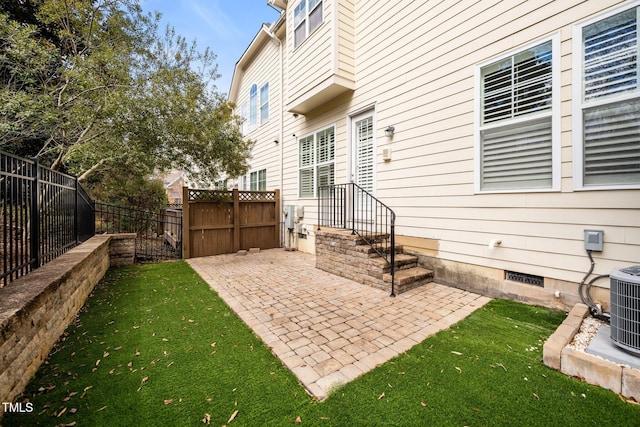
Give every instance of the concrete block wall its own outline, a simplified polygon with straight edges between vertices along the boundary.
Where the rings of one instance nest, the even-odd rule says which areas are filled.
[[[102,278],[110,266],[133,263],[135,233],[125,235],[98,235],[27,275],[0,289],[0,402],[11,402],[22,393],[61,335],[74,318],[95,286]],[[0,418],[3,414],[4,405],[0,405]]]

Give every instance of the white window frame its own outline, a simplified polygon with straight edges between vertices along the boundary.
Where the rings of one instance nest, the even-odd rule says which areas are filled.
[[[582,90],[583,76],[583,45],[582,41],[583,29],[590,25],[631,9],[640,7],[640,0],[634,0],[607,10],[607,11],[574,25],[573,30],[572,61],[573,74],[572,89],[572,119],[573,177],[575,190],[601,190],[624,189],[640,189],[640,183],[618,184],[592,184],[588,185],[584,183],[584,149],[583,132],[584,110],[591,107],[605,106],[622,101],[636,100],[640,102],[640,84],[638,91],[624,94],[620,96],[612,97],[600,101],[584,102]],[[640,64],[636,69],[640,80]],[[640,19],[638,19],[638,28],[640,31]]]
[[[475,69],[474,130],[474,187],[475,193],[521,193],[544,192],[556,192],[561,190],[561,111],[560,104],[561,86],[560,37],[559,33],[554,33],[490,59],[476,65]],[[532,122],[548,116],[551,118],[551,133],[552,143],[551,152],[552,160],[551,164],[552,170],[551,184],[549,187],[529,188],[482,189],[481,185],[482,165],[482,151],[481,131],[493,128],[515,126]],[[552,91],[551,112],[538,113],[514,118],[510,120],[494,124],[482,125],[482,69],[490,65],[513,56],[549,41],[551,42],[552,55],[551,70]]]
[[[243,136],[247,135],[249,131],[249,119],[248,104],[249,103],[245,102],[241,105],[240,109],[241,123],[241,132]]]
[[[324,7],[324,0],[299,0],[293,8],[293,32],[292,30],[294,50],[301,45],[315,30],[321,26],[324,21],[325,14]],[[315,28],[310,28],[310,16],[319,8],[323,8],[320,12],[322,15],[322,19]],[[296,22],[296,10],[303,1],[304,3],[304,13],[301,18],[300,22]],[[296,40],[296,30],[302,26],[304,24],[304,34],[301,40]],[[309,5],[310,1],[316,1],[316,3],[311,9]]]
[[[249,93],[249,131],[256,129],[258,125],[258,88],[256,83],[251,85]]]
[[[249,177],[250,186],[249,191],[266,191],[267,186],[266,185],[266,175],[267,171],[265,167],[264,169],[257,170],[250,172]]]
[[[259,116],[260,120],[259,120],[261,125],[267,122],[269,118],[269,83],[267,82],[261,86],[260,91],[260,104],[259,108],[260,112]]]
[[[331,125],[320,128],[311,133],[305,135],[297,139],[298,149],[298,197],[301,199],[306,199],[317,198],[318,194],[318,168],[325,166],[333,166],[334,183],[335,183],[336,163],[336,124],[331,124]],[[326,130],[333,129],[334,148],[333,146],[333,156],[330,160],[322,162],[318,162],[318,135]],[[302,140],[309,138],[309,137],[313,137],[313,146],[312,150],[313,158],[313,162],[308,165],[301,165],[300,156],[300,144]],[[312,169],[313,174],[312,179],[313,195],[301,195],[301,181],[300,177],[302,169]]]

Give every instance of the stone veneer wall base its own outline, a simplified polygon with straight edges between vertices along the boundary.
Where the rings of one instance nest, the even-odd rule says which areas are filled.
[[[25,387],[32,378],[66,328],[73,320],[88,296],[110,267],[133,264],[135,253],[135,234],[119,234],[117,235],[97,235],[47,264],[14,281],[0,290],[0,402],[11,402],[23,392]],[[4,412],[4,405],[0,405],[0,418]]]

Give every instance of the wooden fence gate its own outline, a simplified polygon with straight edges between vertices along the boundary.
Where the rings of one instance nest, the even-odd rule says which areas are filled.
[[[183,187],[183,255],[184,259],[231,253],[252,248],[270,249],[280,247],[280,191],[240,191],[236,189],[229,191],[197,190]]]

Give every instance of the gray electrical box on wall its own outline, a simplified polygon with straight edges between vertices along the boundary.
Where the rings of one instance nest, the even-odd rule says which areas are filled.
[[[597,251],[599,252],[603,250],[603,230],[584,230],[584,237],[585,249],[588,251]]]
[[[285,208],[284,212],[285,218],[285,227],[290,230],[294,228],[295,220],[294,214],[295,210],[295,205],[286,205]]]

